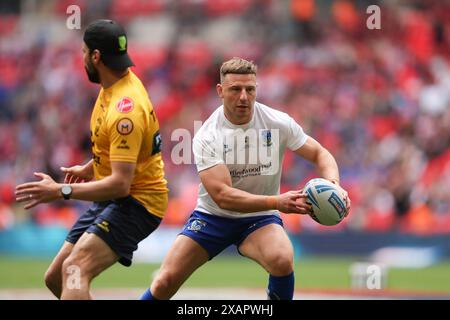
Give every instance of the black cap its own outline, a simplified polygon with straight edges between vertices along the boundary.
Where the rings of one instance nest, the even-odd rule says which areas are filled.
[[[134,65],[127,52],[127,39],[124,28],[114,21],[110,20],[97,20],[93,22],[86,28],[83,39],[85,43],[90,50],[98,49],[101,54],[101,58],[104,64],[112,69],[120,70]]]

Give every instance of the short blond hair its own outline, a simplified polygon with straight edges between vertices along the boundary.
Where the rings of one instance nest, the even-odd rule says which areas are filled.
[[[220,81],[223,82],[224,77],[228,74],[252,74],[256,75],[257,71],[257,66],[252,62],[254,61],[250,61],[237,57],[233,57],[233,58],[229,60],[224,62],[221,66],[220,71]]]

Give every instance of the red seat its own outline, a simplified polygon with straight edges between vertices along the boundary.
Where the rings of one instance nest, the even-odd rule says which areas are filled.
[[[138,74],[149,69],[153,69],[163,64],[166,58],[168,53],[166,48],[162,47],[146,46],[131,46],[128,48],[128,52],[131,58],[135,65],[133,71]]]
[[[15,15],[2,15],[0,19],[0,35],[3,37],[8,36],[8,35],[13,33],[18,22],[19,17]]]
[[[251,7],[253,0],[206,0],[206,11],[209,16],[235,15],[238,15],[243,13]]]
[[[111,7],[111,14],[113,18],[121,21],[122,22],[127,22],[132,18],[137,16],[150,15],[159,12],[165,8],[165,0],[154,0],[150,1],[144,0],[113,0]]]

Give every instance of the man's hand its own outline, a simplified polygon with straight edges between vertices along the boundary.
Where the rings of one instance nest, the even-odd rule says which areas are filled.
[[[306,203],[307,195],[301,190],[296,191],[291,191],[281,194],[277,198],[277,209],[282,212],[285,213],[308,214],[311,212],[312,208],[310,204]]]
[[[339,183],[332,181],[338,188],[340,191],[342,195],[343,199],[346,204],[346,211],[344,217],[345,218],[349,214],[351,206],[351,201],[348,195],[348,192],[339,185]]]
[[[92,180],[93,177],[92,166],[84,165],[75,165],[77,166],[68,167],[70,168],[60,167],[61,171],[65,173],[64,183],[68,184],[86,182]]]
[[[61,186],[57,183],[49,176],[45,174],[41,173],[34,173],[35,176],[42,179],[42,180],[34,182],[30,182],[19,185],[16,188],[15,194],[16,196],[16,201],[21,202],[28,202],[24,207],[25,209],[29,209],[41,203],[45,203],[53,201],[61,198],[60,188]]]

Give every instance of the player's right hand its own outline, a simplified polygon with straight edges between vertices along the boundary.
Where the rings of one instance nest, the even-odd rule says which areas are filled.
[[[38,181],[28,182],[17,186],[15,193],[16,197],[16,201],[21,202],[27,202],[23,209],[29,209],[41,203],[47,203],[56,200],[61,197],[60,188],[60,184],[56,183],[50,176],[43,173],[36,173],[35,171],[34,175],[42,180]]]
[[[289,191],[285,193],[279,195],[277,200],[277,209],[281,212],[285,213],[308,214],[310,213],[312,209],[311,205],[306,202],[307,198],[307,194],[302,191],[304,190],[298,190],[296,191]]]
[[[93,176],[91,170],[86,166],[77,165],[68,168],[62,167],[61,166],[60,170],[65,173],[64,183],[68,184],[75,183],[79,183],[88,181],[92,180]]]

